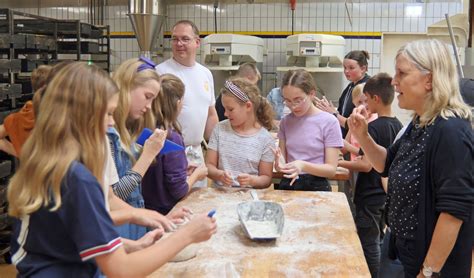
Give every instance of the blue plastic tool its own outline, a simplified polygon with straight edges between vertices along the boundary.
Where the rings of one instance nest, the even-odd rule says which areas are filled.
[[[208,217],[212,218],[215,213],[216,213],[216,209],[213,209],[208,213]]]
[[[184,150],[184,147],[173,142],[167,139],[166,139],[163,147],[159,154],[164,154],[175,151],[179,151]],[[143,145],[148,138],[153,134],[153,131],[147,128],[145,128],[139,136],[136,142],[138,144],[143,146]]]

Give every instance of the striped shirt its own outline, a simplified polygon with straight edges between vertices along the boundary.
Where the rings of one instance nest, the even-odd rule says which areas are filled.
[[[274,159],[274,155],[271,148],[275,146],[275,141],[268,131],[262,127],[258,132],[251,135],[243,135],[239,134],[232,129],[229,120],[225,120],[218,123],[214,129],[209,142],[208,148],[217,152],[218,154],[218,163],[217,168],[222,170],[255,175],[259,175],[259,165],[261,161],[273,163]]]

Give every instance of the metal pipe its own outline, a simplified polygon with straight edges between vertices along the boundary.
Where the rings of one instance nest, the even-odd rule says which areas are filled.
[[[454,36],[452,28],[449,17],[449,16],[446,12],[445,16],[447,23],[453,49],[457,65],[458,73],[460,77],[460,78],[464,78],[464,75],[458,52]]]
[[[290,0],[290,6],[292,13],[292,27],[291,25],[292,31],[292,36],[294,33],[295,17],[296,1],[297,0]]]
[[[218,1],[214,1],[214,33],[217,33],[217,15]]]

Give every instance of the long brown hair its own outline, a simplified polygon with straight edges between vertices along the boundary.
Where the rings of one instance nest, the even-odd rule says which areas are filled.
[[[272,106],[268,103],[267,99],[262,96],[258,87],[245,78],[239,78],[233,77],[228,80],[236,86],[244,93],[248,96],[250,102],[253,104],[255,116],[259,123],[268,130],[273,129],[273,116],[274,112]],[[245,104],[230,91],[225,87],[221,89],[221,94],[231,96],[240,101],[243,105]]]
[[[179,78],[174,75],[170,74],[165,74],[160,76],[161,86],[161,92],[158,97],[154,99],[152,107],[156,119],[157,125],[161,127],[166,130],[173,129],[181,134],[181,127],[177,120],[179,115],[178,106],[178,101],[182,101],[185,91],[185,85]]]
[[[75,160],[80,162],[86,166],[101,184],[102,182],[106,151],[104,119],[107,109],[108,99],[117,92],[117,88],[106,72],[95,66],[84,63],[76,62],[67,65],[57,73],[48,85],[40,104],[40,111],[33,130],[30,136],[26,142],[20,155],[20,167],[11,180],[8,188],[9,214],[15,217],[21,217],[32,213],[43,207],[51,207],[52,212],[61,206],[61,184],[70,166]]]

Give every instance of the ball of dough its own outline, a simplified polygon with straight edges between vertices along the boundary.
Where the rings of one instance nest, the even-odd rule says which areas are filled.
[[[197,254],[199,250],[199,245],[197,244],[190,244],[180,251],[174,258],[169,261],[172,262],[180,262],[189,260],[195,257]],[[164,239],[170,236],[173,233],[165,233],[162,239]]]

